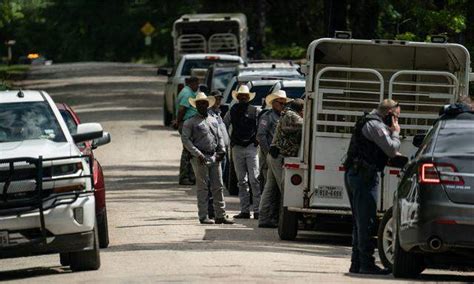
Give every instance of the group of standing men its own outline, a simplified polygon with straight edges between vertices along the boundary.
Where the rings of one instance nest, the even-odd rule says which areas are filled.
[[[232,157],[232,165],[235,169],[239,191],[240,213],[233,217],[237,219],[250,219],[252,210],[254,219],[259,219],[259,227],[275,228],[278,223],[279,210],[283,183],[282,178],[283,158],[297,155],[301,139],[303,119],[303,103],[302,99],[290,100],[284,91],[277,91],[266,96],[265,104],[272,109],[262,111],[250,103],[256,97],[245,84],[232,92],[234,104],[222,119],[220,107],[222,95],[219,91],[213,91],[209,96],[199,91],[199,80],[194,77],[187,79],[186,86],[179,94],[177,100],[177,119],[174,125],[180,132],[183,145],[180,169],[180,184],[197,184],[198,216],[201,224],[230,224],[234,222],[225,215],[222,174],[226,157]]]

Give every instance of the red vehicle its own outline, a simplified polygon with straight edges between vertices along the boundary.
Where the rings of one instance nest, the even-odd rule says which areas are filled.
[[[94,156],[93,150],[97,148],[98,146],[106,144],[110,142],[110,134],[105,132],[104,133],[103,137],[95,140],[85,142],[78,144],[80,151],[85,155],[89,155],[93,161],[93,180],[95,192],[95,201],[97,222],[100,248],[107,248],[109,244],[108,223],[107,218],[105,185],[103,173],[101,165]],[[77,129],[77,125],[80,124],[80,119],[76,113],[66,104],[62,103],[58,103],[56,104],[71,134],[75,133]]]

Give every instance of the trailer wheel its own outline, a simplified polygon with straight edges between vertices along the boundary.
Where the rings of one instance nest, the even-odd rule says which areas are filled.
[[[76,252],[72,252],[68,255],[70,255],[70,267],[72,271],[98,270],[101,264],[100,259],[100,254],[97,224],[94,229],[94,248],[91,250]]]
[[[278,228],[278,233],[281,240],[293,240],[296,238],[298,229],[298,215],[297,213],[288,211],[288,208],[283,206],[280,208],[280,212]]]
[[[422,273],[425,268],[424,259],[422,255],[408,252],[404,251],[400,246],[399,239],[396,235],[396,231],[394,234],[394,253],[393,274],[395,278],[416,278]]]
[[[172,121],[172,114],[168,112],[166,98],[166,94],[164,94],[163,107],[163,120],[164,126],[170,126]]]
[[[387,268],[391,270],[393,265],[394,257],[394,234],[393,213],[391,207],[384,215],[380,224],[379,225],[377,241],[378,250],[381,262]]]

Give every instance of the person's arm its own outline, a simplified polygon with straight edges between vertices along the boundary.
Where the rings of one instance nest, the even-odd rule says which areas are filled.
[[[268,141],[267,136],[267,134],[269,126],[269,116],[265,114],[264,113],[260,119],[257,129],[257,131],[256,138],[259,144],[261,149],[264,153],[268,153],[270,147],[271,141]]]
[[[230,109],[225,115],[223,120],[225,125],[227,129],[229,129],[231,122],[231,120]]]
[[[303,118],[294,112],[288,112],[281,118],[279,122],[282,125],[280,126],[282,130],[283,131],[288,134],[296,133],[301,130],[303,123]]]
[[[385,126],[385,125],[378,121],[373,120],[366,123],[362,130],[363,135],[368,139],[374,142],[377,146],[381,148],[384,153],[391,158],[395,157],[398,153],[401,143],[399,137],[399,132],[395,131],[391,133]]]
[[[192,126],[191,120],[188,120],[184,123],[181,135],[181,139],[184,146],[194,157],[203,157],[204,155],[194,145],[191,140],[192,132],[193,124]]]

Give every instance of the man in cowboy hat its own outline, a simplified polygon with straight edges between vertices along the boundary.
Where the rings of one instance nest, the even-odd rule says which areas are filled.
[[[265,98],[265,102],[266,106],[270,106],[272,108],[268,111],[267,111],[261,115],[258,124],[257,136],[256,137],[259,144],[259,151],[258,155],[259,157],[261,190],[264,187],[267,171],[266,156],[267,156],[273,137],[277,123],[280,118],[281,112],[283,111],[284,107],[291,99],[287,98],[286,92],[282,90],[279,90],[270,94]]]
[[[239,103],[234,104],[224,118],[224,121],[227,127],[232,126],[232,130],[230,139],[231,141],[233,162],[238,181],[240,205],[240,213],[233,218],[250,219],[250,200],[249,185],[247,181],[247,176],[252,190],[254,219],[258,219],[260,196],[260,191],[258,179],[259,171],[257,152],[257,147],[258,143],[256,139],[258,110],[255,106],[248,104],[255,97],[255,93],[251,93],[247,85],[240,85],[237,90],[232,92],[233,99]]]
[[[195,98],[189,98],[189,103],[197,109],[198,114],[189,119],[184,122],[181,138],[183,144],[192,156],[191,162],[196,178],[198,209],[198,216],[201,224],[233,224],[233,221],[227,219],[225,212],[225,205],[223,191],[222,170],[221,172],[220,162],[225,154],[224,144],[217,120],[208,114],[208,108],[215,103],[215,97],[207,97],[203,92],[198,92]],[[215,213],[215,221],[208,218],[208,188],[209,184],[212,194]]]
[[[191,77],[186,80],[186,85],[180,92],[177,97],[176,104],[177,108],[176,113],[177,118],[173,125],[175,129],[178,129],[179,133],[182,133],[183,122],[194,116],[197,112],[195,108],[191,106],[189,102],[189,98],[194,98],[199,87],[199,79],[196,77]],[[179,183],[181,185],[192,185],[195,183],[195,179],[191,164],[190,163],[191,156],[189,152],[183,147],[180,164]]]
[[[274,136],[267,157],[268,170],[267,174],[267,178],[262,196],[262,201],[260,205],[260,209],[261,215],[259,221],[259,227],[268,228],[276,228],[278,223],[281,198],[275,199],[275,196],[281,196],[283,189],[283,166],[284,158],[297,156],[301,141],[303,120],[303,111],[304,101],[300,99],[295,99],[290,103],[288,108],[283,112],[281,117],[277,124]]]

